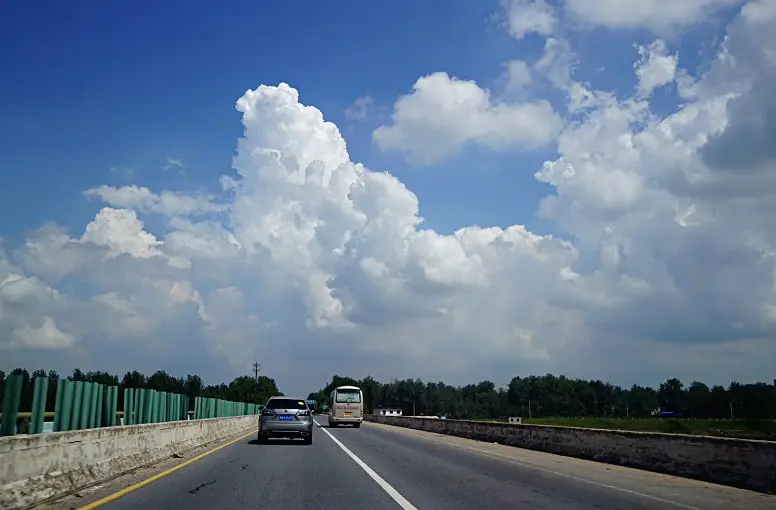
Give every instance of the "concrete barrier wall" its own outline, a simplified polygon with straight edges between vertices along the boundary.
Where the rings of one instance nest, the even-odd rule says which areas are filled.
[[[46,500],[70,493],[95,483],[104,481],[216,440],[222,439],[257,427],[258,416],[232,417],[124,426],[43,434],[0,437],[0,509],[22,509]]]
[[[625,466],[737,487],[772,494],[776,493],[776,442],[683,435],[535,425],[398,417],[366,415],[367,421],[504,444],[534,450]]]

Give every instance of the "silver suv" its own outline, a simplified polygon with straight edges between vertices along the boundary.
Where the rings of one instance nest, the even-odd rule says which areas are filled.
[[[259,417],[258,442],[266,443],[270,437],[302,438],[306,444],[312,444],[313,434],[313,421],[311,412],[304,399],[285,397],[271,397]]]

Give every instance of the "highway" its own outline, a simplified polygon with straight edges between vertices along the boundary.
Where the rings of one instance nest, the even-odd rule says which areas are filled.
[[[243,439],[100,507],[111,510],[120,510],[185,508],[189,510],[260,508],[362,509],[495,509],[516,508],[541,509],[691,509],[776,508],[776,498],[742,490],[652,473],[492,444],[364,422],[360,429],[349,427],[328,429],[326,416],[317,415],[313,444],[308,446],[299,441],[271,440],[269,444],[258,445],[253,436]]]

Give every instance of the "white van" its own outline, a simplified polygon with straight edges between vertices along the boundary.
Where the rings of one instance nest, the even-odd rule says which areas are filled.
[[[352,424],[355,428],[359,428],[363,419],[363,393],[360,388],[353,386],[341,386],[336,388],[331,393],[328,419],[329,418],[329,427],[336,427],[342,424]]]

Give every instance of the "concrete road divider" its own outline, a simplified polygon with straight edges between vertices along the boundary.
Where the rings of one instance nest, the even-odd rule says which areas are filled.
[[[430,419],[418,417],[394,417],[375,415],[364,415],[367,421],[484,441],[493,442],[534,450],[625,466],[772,494],[776,493],[776,442],[673,434],[608,430],[555,426]]]
[[[258,416],[231,417],[113,427],[43,434],[0,437],[0,508],[6,510],[27,508],[35,504],[79,490],[93,484],[107,480],[203,445],[241,433],[257,426]]]

